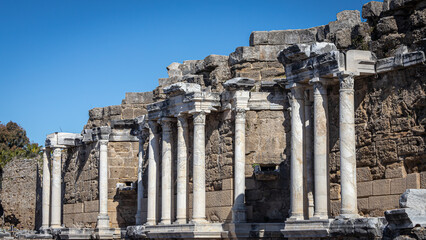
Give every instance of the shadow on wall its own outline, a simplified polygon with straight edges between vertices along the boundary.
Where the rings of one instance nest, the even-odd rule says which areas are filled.
[[[38,163],[37,165],[37,169],[36,184],[36,188],[35,207],[34,226],[34,230],[38,230],[41,226],[42,222],[42,186],[41,182],[40,169]]]
[[[126,228],[127,226],[136,225],[135,214],[136,216],[137,194],[136,189],[124,190],[116,189],[116,193],[113,201],[115,206],[116,215],[111,214],[110,217],[112,223],[116,223],[120,228]]]

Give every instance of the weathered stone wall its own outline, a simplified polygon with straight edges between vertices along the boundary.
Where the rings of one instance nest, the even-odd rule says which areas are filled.
[[[41,170],[39,167],[39,159],[15,159],[7,164],[3,169],[1,196],[1,207],[3,208],[4,222],[3,221],[3,216],[0,220],[1,226],[8,228],[12,225],[19,229],[25,229],[29,230],[38,229],[41,225]]]

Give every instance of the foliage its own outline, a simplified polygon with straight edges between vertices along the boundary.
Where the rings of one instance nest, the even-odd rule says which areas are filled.
[[[31,143],[26,135],[26,131],[16,123],[11,121],[5,125],[0,123],[0,170],[9,162],[15,158],[33,158],[37,157],[41,155],[41,147],[36,143]]]

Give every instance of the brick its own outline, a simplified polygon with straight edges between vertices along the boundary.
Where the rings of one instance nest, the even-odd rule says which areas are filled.
[[[369,209],[372,210],[377,210],[375,209],[386,211],[384,210],[389,210],[394,209],[399,207],[399,195],[388,195],[386,196],[373,196],[369,197]]]
[[[232,207],[230,206],[226,207],[222,207],[206,208],[206,215],[209,222],[229,222],[232,218]]]
[[[420,174],[418,173],[410,173],[412,174],[408,174],[406,178],[406,188],[409,189],[419,189],[420,187]]]
[[[369,201],[368,200],[370,199],[366,198],[359,198],[357,199],[358,211],[363,211],[368,210],[368,203]]]
[[[391,194],[402,194],[406,189],[406,178],[394,178],[396,179],[391,179]]]
[[[222,182],[222,190],[232,190],[233,188],[233,179],[231,178],[227,178],[229,179],[223,179]]]
[[[84,212],[88,213],[89,212],[98,212],[99,210],[99,201],[97,200],[93,200],[95,201],[85,201],[84,204]]]
[[[420,179],[421,185],[420,183],[420,188],[425,189],[426,189],[426,170],[425,172],[421,172],[420,175]]]
[[[377,180],[373,181],[372,187],[373,189],[373,195],[377,196],[378,195],[389,195],[390,193],[390,184],[391,180],[389,179],[380,179],[382,180]]]
[[[371,172],[369,167],[364,167],[360,168],[357,168],[357,182],[364,182],[373,180],[372,177]]]
[[[372,181],[368,181],[370,182],[361,182],[357,184],[357,196],[360,197],[367,197],[372,195]]]
[[[222,190],[224,191],[220,191],[206,192],[206,207],[215,207],[232,206],[233,204],[233,191],[231,190]]]

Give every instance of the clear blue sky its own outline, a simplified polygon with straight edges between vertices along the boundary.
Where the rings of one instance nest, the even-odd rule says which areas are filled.
[[[336,13],[345,10],[360,10],[367,0],[358,0],[250,1],[158,1],[60,0],[0,0],[0,122],[5,123],[11,120],[25,128],[31,141],[43,144],[47,134],[57,131],[80,133],[88,118],[88,110],[92,108],[120,104],[126,92],[151,91],[158,85],[158,78],[167,77],[166,67],[171,63],[203,58],[210,54],[228,55],[239,46],[247,46],[252,31],[306,28],[325,24],[336,19]]]

